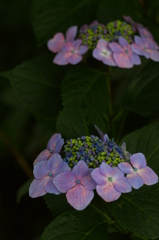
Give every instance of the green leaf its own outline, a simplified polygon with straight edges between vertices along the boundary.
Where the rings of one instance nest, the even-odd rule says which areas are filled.
[[[45,202],[47,206],[51,213],[52,213],[53,217],[56,217],[66,211],[71,210],[72,210],[72,208],[68,203],[66,199],[66,195],[64,194],[57,195],[51,194],[46,194],[44,197]]]
[[[79,27],[85,24],[88,24],[95,19],[96,10],[98,6],[99,2],[103,1],[101,0],[97,1],[93,0],[75,0],[77,1],[70,0],[64,1],[66,0],[34,0],[33,5],[32,14],[33,26],[37,41],[39,45],[46,43],[50,38],[52,38],[56,31],[65,33],[68,28],[72,26],[78,25]]]
[[[92,111],[92,109],[90,109],[88,105],[84,104],[81,105],[78,101],[72,101],[71,103],[66,106],[60,114],[58,118],[57,126],[58,130],[62,135],[64,138],[68,139],[72,138],[76,138],[83,135],[90,135],[94,129],[93,128],[94,124],[95,124],[103,129],[104,127],[104,123],[102,118],[97,113]]]
[[[79,68],[69,72],[64,79],[62,83],[62,98],[64,106],[65,106],[72,101],[72,98],[76,98],[79,102],[83,102],[89,106],[94,111],[102,116],[104,113],[108,115],[109,115],[110,107],[110,100],[109,83],[108,76],[107,74],[100,71],[89,69],[83,68]]]
[[[41,240],[91,240],[107,240],[107,224],[103,219],[101,216],[89,211],[75,212],[71,211],[73,212],[63,214],[50,223],[46,228],[43,234],[42,235]]]
[[[128,231],[133,233],[140,237],[148,239],[149,238],[155,238],[159,237],[159,229],[158,225],[159,221],[159,184],[155,184],[157,185],[149,186],[144,186],[142,187],[138,190],[134,190],[129,194],[122,194],[122,195],[118,201],[110,204],[110,211],[113,212],[115,220],[117,221],[128,230]]]
[[[83,135],[87,135],[91,134],[95,131],[93,126],[95,124],[104,130],[105,126],[104,124],[109,118],[111,109],[110,102],[109,82],[106,74],[102,72],[90,69],[82,68],[76,68],[68,73],[64,79],[62,83],[62,97],[64,108],[60,114],[58,120],[57,126],[62,135],[68,139],[71,138],[75,138]]]
[[[158,106],[159,102],[158,94],[159,90],[159,84],[158,77],[159,79],[158,63],[152,62],[153,61],[148,61],[146,66],[138,75],[130,85],[125,97],[123,105],[128,109],[136,113],[143,115],[153,115],[151,114],[158,116],[159,114]]]
[[[28,195],[29,187],[30,185],[33,180],[34,179],[30,179],[27,181],[18,189],[17,194],[17,200],[16,198],[17,203],[21,203],[20,202],[23,196],[24,197],[27,193]]]
[[[126,136],[121,142],[126,142],[126,146],[128,151],[132,154],[139,152],[142,152],[145,156],[148,164],[159,176],[159,123],[157,122],[150,124],[150,125],[136,131]]]
[[[104,2],[100,5],[97,16],[98,16],[98,19],[101,23],[106,24],[109,22],[119,20],[123,20],[124,22],[123,15],[129,16],[128,15],[132,17],[135,22],[140,20],[140,16],[142,11],[140,4],[136,1],[131,0],[127,1],[128,0],[123,0],[121,5],[121,2],[117,0],[108,0],[106,1],[102,1]]]
[[[137,190],[133,190],[130,194],[122,194],[121,198],[116,202],[110,204],[110,211],[114,213],[115,220],[125,227],[128,231],[132,232],[138,236],[146,239],[151,238],[155,238],[159,237],[159,230],[158,226],[159,220],[159,183],[152,186],[144,186]],[[133,153],[141,152],[145,155],[148,162],[148,166],[150,166],[158,175],[159,173],[159,123],[154,123],[134,132],[125,137],[121,142],[125,141],[127,146],[127,150]]]
[[[10,71],[2,73],[2,75],[10,80],[10,82],[18,97],[25,106],[30,110],[43,116],[47,116],[52,117],[56,116],[61,106],[60,89],[60,83],[63,76],[63,71],[57,66],[52,64],[52,60],[46,56],[44,56],[25,62],[14,69]]]

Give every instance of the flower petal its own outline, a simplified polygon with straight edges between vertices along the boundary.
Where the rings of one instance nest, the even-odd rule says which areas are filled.
[[[100,169],[101,174],[104,176],[108,178],[108,177],[112,177],[112,168],[104,162],[102,162],[99,169]]]
[[[59,65],[64,65],[68,64],[68,63],[67,59],[69,55],[70,57],[70,53],[68,56],[68,53],[60,52],[55,56],[55,57],[53,61],[55,63]]]
[[[33,164],[35,165],[36,164],[39,162],[43,161],[47,161],[48,160],[50,156],[50,152],[46,149],[44,150],[38,155]]]
[[[151,50],[151,49],[147,52],[149,52],[150,56],[151,59],[157,62],[159,62],[159,52],[156,50]]]
[[[59,52],[63,46],[63,45],[65,41],[64,36],[63,34],[59,32],[60,33],[55,34],[53,38],[48,41],[47,45],[49,50],[55,53]]]
[[[56,154],[52,155],[49,159],[47,163],[47,167],[51,173],[55,176],[60,173],[64,171],[70,170],[70,168],[66,162],[64,162],[59,154]]]
[[[60,152],[62,147],[64,143],[64,139],[59,139],[54,148],[54,153],[59,153]]]
[[[106,185],[102,186],[97,185],[96,190],[99,196],[107,202],[111,202],[117,200],[121,195],[121,193],[115,190],[112,182],[108,181]]]
[[[131,165],[127,162],[121,162],[123,163],[119,163],[118,166],[120,170],[124,173],[129,174],[134,173],[134,171]]]
[[[83,55],[84,54],[88,51],[88,47],[83,45],[82,44],[79,48],[79,53],[78,51],[79,55]]]
[[[137,153],[132,155],[131,154],[130,161],[133,166],[134,167],[138,169],[145,168],[147,164],[146,165],[146,160],[144,155],[141,153]]]
[[[87,190],[86,188],[79,184],[76,185],[76,186],[67,192],[66,197],[68,202],[71,206],[77,210],[82,210],[86,208],[90,203],[92,200],[94,196],[94,194],[93,190]]]
[[[78,183],[76,183],[76,179],[71,173],[71,171],[65,171],[65,172],[58,174],[53,180],[53,182],[58,191],[62,193],[65,193],[72,188]]]
[[[117,167],[112,167],[112,174],[113,182],[116,181],[118,181],[124,178],[124,173]]]
[[[105,57],[103,61],[104,64],[111,66],[116,66],[116,64],[113,58],[113,55],[110,55],[108,59],[108,56],[107,58]]]
[[[49,179],[49,177],[44,177],[44,178],[39,180],[35,179],[33,181],[30,186],[29,191],[29,196],[33,198],[39,197],[45,195],[46,193],[45,189],[45,185],[46,185]]]
[[[77,30],[77,26],[73,26],[69,28],[66,33],[66,41],[70,41],[74,40],[75,36],[76,38]]]
[[[68,62],[74,65],[79,63],[82,59],[82,56],[81,56],[77,54],[75,54],[71,55],[68,59]]]
[[[94,169],[89,169],[88,171],[88,175],[81,180],[81,183],[86,189],[91,190],[95,189],[96,187],[96,183],[93,179],[91,175],[91,173],[93,170]]]
[[[126,178],[124,177],[125,178],[118,180],[120,181],[113,181],[114,188],[119,192],[123,193],[127,193],[132,191],[132,187],[131,186],[128,182]]]
[[[129,54],[125,53],[119,53],[121,54],[115,53],[114,52],[113,57],[117,65],[118,66],[122,68],[131,68],[133,67],[133,63],[131,61],[129,57]]]
[[[134,64],[136,65],[140,65],[141,64],[141,60],[139,56],[137,54],[133,53],[128,57],[130,57],[130,61]]]
[[[34,164],[34,168],[33,173],[36,179],[41,179],[48,175],[49,171],[49,169],[47,167],[47,161],[40,161],[42,162],[38,162],[35,166]]]
[[[109,43],[109,46],[114,53],[124,53],[124,49],[117,43],[115,42],[111,42],[113,43]]]
[[[49,140],[47,144],[47,148],[50,152],[50,150],[54,151],[54,149],[57,143],[61,138],[61,134],[57,133],[53,135]]]
[[[95,182],[99,185],[105,185],[107,182],[107,177],[106,177],[102,174],[101,173],[99,169],[100,168],[97,168],[93,170],[91,174],[91,175]]]
[[[78,49],[81,44],[82,44],[82,40],[80,39],[78,39],[74,41],[73,42],[72,44],[74,49]]]
[[[50,177],[49,180],[45,186],[45,191],[48,193],[59,195],[60,193],[55,186],[53,182],[53,177]]]
[[[129,183],[133,188],[138,189],[142,186],[143,186],[144,182],[145,181],[141,178],[142,177],[137,174],[139,173],[135,173],[135,172],[131,174],[128,174],[126,177]]]
[[[80,161],[76,164],[72,170],[72,175],[74,175],[78,181],[79,180],[80,180],[87,176],[89,171],[88,172],[88,167],[84,161],[82,160]]]
[[[145,55],[145,54],[142,47],[140,47],[142,46],[135,43],[134,42],[131,46],[131,49],[133,52],[142,56]]]
[[[119,37],[119,42],[122,47],[127,47],[129,44],[125,38],[121,37]]]
[[[158,181],[158,176],[156,174],[150,167],[146,166],[145,168],[141,169],[140,168],[137,172],[142,178],[144,182],[144,184],[148,185],[152,185],[157,183]]]

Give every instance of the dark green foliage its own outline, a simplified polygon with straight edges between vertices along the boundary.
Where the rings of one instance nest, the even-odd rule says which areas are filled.
[[[32,18],[34,30],[37,40],[37,41],[39,45],[44,44],[51,38],[52,38],[55,33],[57,32],[61,32],[61,31],[65,34],[66,30],[71,26],[75,26],[76,25],[80,27],[81,26],[87,23],[88,24],[92,21],[94,20],[96,13],[97,8],[100,2],[102,2],[101,0],[97,2],[98,1],[92,0],[75,0],[77,1],[69,0],[68,1],[62,0],[53,0],[55,1],[49,0],[34,0],[32,12],[33,17]],[[82,18],[81,16],[82,13]]]
[[[7,72],[2,73],[2,77],[3,76],[9,79],[11,84],[17,95],[21,101],[27,108],[36,113],[40,114],[44,116],[55,116],[58,112],[61,105],[60,98],[60,82],[63,75],[59,69],[56,65],[52,65],[51,59],[46,55],[23,63],[22,65],[18,66],[14,69]]]
[[[48,225],[45,230],[41,238],[41,240],[57,240],[55,239],[61,240],[65,239],[66,240],[98,240],[96,239],[103,240],[107,240],[107,223],[103,220],[101,216],[90,211],[74,212],[73,211],[69,213],[65,213],[57,218]]]
[[[159,64],[149,60],[146,66],[139,73],[129,87],[126,94],[126,98],[124,100],[124,105],[130,110],[142,115],[159,115],[159,110],[158,106],[159,102],[158,94],[159,90],[159,80],[158,82],[159,76],[158,65]]]

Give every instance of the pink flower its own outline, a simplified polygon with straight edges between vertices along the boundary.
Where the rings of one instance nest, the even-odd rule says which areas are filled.
[[[52,193],[57,195],[61,193],[56,189],[56,188],[53,182],[54,177],[61,172],[70,170],[70,169],[67,163],[64,162],[59,154],[55,154],[50,157],[48,161],[42,161],[37,163],[34,167],[34,171],[33,171],[35,178],[31,184],[29,190],[29,196],[33,198],[39,197],[44,195],[47,193]]]
[[[121,193],[126,193],[131,192],[132,189],[130,185],[124,176],[124,172],[120,171],[118,167],[111,167],[105,163],[103,162],[100,166],[100,167],[93,170],[91,174],[92,177],[97,184],[96,189],[97,192],[99,196],[105,200],[107,202],[111,202],[117,200],[121,195]]]
[[[119,37],[119,44],[115,42],[109,44],[109,46],[113,52],[113,57],[118,67],[125,68],[129,68],[133,67],[134,64],[137,65],[141,64],[141,61],[139,56],[133,52],[132,52],[131,48],[131,44],[128,43],[127,40],[122,37]]]
[[[151,39],[135,36],[135,43],[132,44],[131,48],[133,52],[142,56],[146,56],[144,57],[149,58],[157,62],[159,61],[159,51],[157,51],[158,46],[157,45],[152,39]]]
[[[126,178],[129,183],[133,188],[138,189],[144,184],[147,185],[152,185],[157,183],[158,181],[158,177],[156,174],[150,167],[146,166],[146,161],[145,156],[141,153],[137,153],[132,155],[131,154],[130,161],[132,165],[131,167],[130,163],[126,162],[119,163],[118,166],[122,172],[127,174]]]
[[[61,138],[61,134],[57,133],[53,135],[50,139],[47,144],[47,149],[43,150],[38,156],[35,160],[34,163],[34,165],[38,163],[39,162],[48,160],[50,157],[51,156],[55,154],[55,153],[59,153],[60,152],[62,147],[64,143],[64,139]]]
[[[55,177],[53,181],[54,184],[60,193],[66,193],[66,197],[69,204],[77,210],[82,210],[86,208],[92,200],[94,196],[93,188],[94,190],[96,185],[90,174],[92,170],[87,168],[89,167],[86,164],[82,159],[81,161],[80,161],[76,164],[72,170],[73,171],[67,171],[60,174]]]
[[[138,27],[142,27],[142,25],[133,21],[133,20],[130,16],[126,16],[124,15],[123,17],[127,23],[129,23],[131,25],[134,32],[138,31]]]
[[[100,39],[98,42],[97,46],[96,47],[93,51],[93,57],[101,61],[105,64],[111,66],[116,66],[116,64],[113,58],[113,53],[109,46],[108,42],[104,41],[106,40]]]
[[[60,32],[55,34],[54,37],[47,42],[48,49],[52,52],[55,53],[59,52],[66,42],[72,42],[76,36],[77,32],[77,26],[73,26],[69,28],[66,33],[66,40],[65,38],[63,34],[63,33]]]
[[[138,31],[141,37],[151,39],[153,39],[153,37],[151,33],[147,30],[147,28],[142,27],[138,27]]]
[[[82,60],[82,56],[88,49],[88,47],[80,44],[82,44],[82,40],[76,40],[72,42],[69,42],[65,43],[61,50],[55,57],[53,61],[55,63],[59,65],[65,65],[69,63],[74,65],[78,63]]]

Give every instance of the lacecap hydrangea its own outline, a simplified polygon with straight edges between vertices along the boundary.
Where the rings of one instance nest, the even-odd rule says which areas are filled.
[[[155,61],[159,62],[159,45],[155,42],[153,37],[149,30],[142,25],[133,21],[130,16],[124,16],[124,21],[117,20],[110,22],[106,25],[99,23],[96,20],[89,25],[86,24],[80,28],[78,33],[77,26],[73,26],[68,29],[65,36],[60,32],[56,33],[53,38],[48,41],[47,45],[49,50],[54,53],[57,53],[53,61],[56,64],[61,65],[72,64],[74,65],[79,63],[82,59],[84,54],[90,49],[94,58],[102,62],[107,65],[112,66],[116,66],[122,68],[131,68],[135,65],[140,65],[141,61],[140,56],[143,56],[148,59],[149,58]]]
[[[33,172],[35,178],[31,184],[29,190],[29,196],[33,198],[39,197],[44,195],[47,193],[59,195],[60,194],[66,194],[66,198],[69,204],[76,210],[83,210],[90,204],[94,196],[94,190],[96,189],[97,194],[106,202],[111,202],[116,200],[120,197],[122,193],[128,193],[132,191],[132,188],[138,189],[145,184],[146,185],[152,185],[158,183],[158,177],[154,171],[149,167],[147,166],[145,156],[141,153],[130,154],[126,149],[126,144],[124,143],[119,147],[114,140],[109,138],[107,134],[104,134],[96,125],[95,127],[98,132],[100,137],[92,135],[90,136],[83,136],[76,139],[71,139],[64,142],[64,141],[59,133],[54,134],[50,139],[47,145],[47,149],[43,150],[39,155],[34,162],[34,168]],[[64,151],[61,150],[63,146]]]

